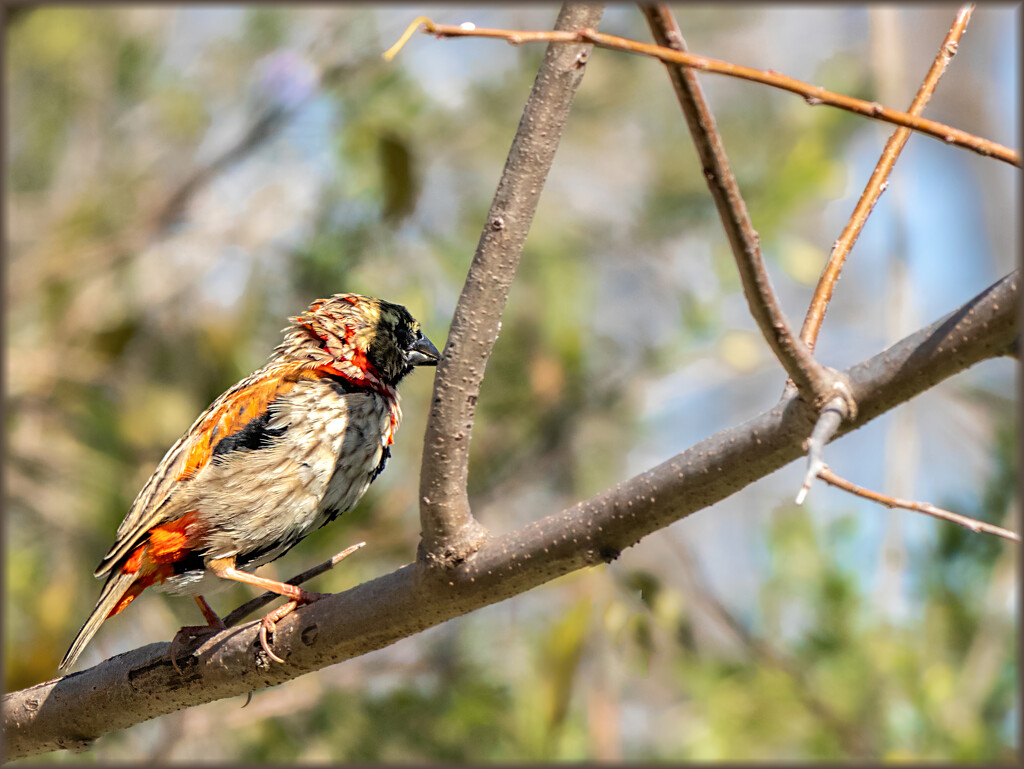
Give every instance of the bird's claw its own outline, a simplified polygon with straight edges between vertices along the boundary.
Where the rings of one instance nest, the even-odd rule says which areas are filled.
[[[275,654],[270,647],[268,638],[273,635],[273,632],[276,625],[276,619],[272,619],[269,614],[262,619],[259,634],[260,644],[267,655],[273,660],[279,663],[285,663],[285,660]]]
[[[298,606],[312,603],[324,597],[324,594],[302,591],[302,596],[296,599],[292,599],[263,617],[260,624],[259,636],[260,644],[265,653],[274,661],[284,664],[285,660],[278,656],[271,650],[269,640],[273,635],[277,622],[295,610]]]

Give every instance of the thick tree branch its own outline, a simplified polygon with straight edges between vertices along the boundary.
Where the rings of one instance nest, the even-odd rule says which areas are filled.
[[[911,129],[900,125],[887,141],[880,158],[846,226],[834,245],[811,300],[801,331],[801,340],[813,351],[826,311],[847,256],[856,242],[874,207],[887,185],[889,176],[911,133]],[[961,7],[907,113],[916,117],[922,113],[939,81],[956,52],[974,9],[973,3]]]
[[[658,466],[570,508],[509,533],[490,537],[483,546],[442,580],[420,562],[297,610],[277,625],[274,646],[289,664],[269,664],[256,641],[258,622],[226,630],[208,639],[193,656],[183,660],[184,676],[175,673],[168,658],[169,643],[151,644],[115,657],[92,668],[4,696],[4,733],[8,760],[59,749],[85,749],[97,736],[180,709],[270,686],[388,645],[445,621],[528,590],[574,570],[608,561],[652,532],[723,499],[800,456],[813,415],[802,401],[792,395],[761,416],[712,436]],[[857,417],[842,426],[842,435],[979,361],[1002,355],[1016,336],[1020,308],[1019,274],[1015,271],[942,319],[845,372],[860,408]]]
[[[804,399],[820,408],[834,396],[835,376],[817,361],[793,331],[776,298],[759,245],[759,241],[729,162],[714,117],[707,104],[695,72],[690,68],[666,62],[665,66],[675,90],[702,164],[703,171],[735,258],[749,309],[769,345]],[[685,44],[674,17],[666,4],[640,5],[658,45],[678,51],[685,51]]]
[[[989,140],[935,121],[912,115],[874,103],[837,93],[770,70],[764,71],[707,57],[597,32],[584,28],[574,32],[527,31],[480,28],[471,24],[460,26],[436,24],[427,20],[424,32],[441,37],[481,37],[502,39],[514,45],[535,42],[571,44],[587,42],[601,48],[633,53],[711,73],[720,74],[766,85],[800,95],[811,106],[828,105],[870,118],[909,128],[942,141],[1015,166],[1021,167],[1021,152]]]
[[[487,533],[471,514],[467,492],[469,446],[476,404],[485,369],[500,328],[502,315],[534,215],[592,45],[561,46],[550,45],[538,72],[511,147],[498,187],[454,314],[446,346],[435,377],[432,404],[427,423],[420,479],[420,504],[422,537],[419,558],[429,563],[447,566],[458,564],[480,545]],[[598,25],[603,11],[602,4],[565,3],[558,17],[556,31]]]

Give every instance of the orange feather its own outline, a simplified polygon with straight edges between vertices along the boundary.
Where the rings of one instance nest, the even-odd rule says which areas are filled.
[[[185,557],[197,539],[194,523],[197,515],[197,511],[191,511],[180,518],[152,529],[149,535],[149,544],[147,556],[152,562],[160,564],[172,563]]]
[[[192,440],[183,468],[176,476],[177,480],[186,480],[192,477],[209,462],[217,443],[240,430],[253,419],[264,413],[271,401],[292,389],[300,379],[313,378],[319,375],[316,369],[290,363],[289,370],[272,369],[233,398],[227,399],[208,415],[199,428],[197,435]]]

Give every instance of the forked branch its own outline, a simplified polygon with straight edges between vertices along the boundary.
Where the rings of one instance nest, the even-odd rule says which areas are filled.
[[[666,62],[666,67],[681,106],[703,167],[705,176],[737,264],[748,306],[764,337],[805,401],[820,408],[835,395],[834,390],[839,381],[836,374],[818,363],[793,331],[774,293],[759,244],[759,239],[732,171],[713,115],[708,107],[695,72],[690,68]],[[640,5],[658,45],[685,52],[683,39],[675,20],[667,5]],[[850,401],[847,414],[855,413],[855,405]]]
[[[432,404],[427,423],[420,479],[420,503],[422,538],[419,559],[430,565],[455,566],[480,546],[487,533],[471,514],[467,492],[469,446],[477,399],[485,369],[498,334],[507,297],[534,214],[577,89],[583,75],[590,44],[567,46],[549,45],[525,107],[452,320],[450,331],[435,378]],[[601,4],[566,3],[556,21],[556,31],[598,25],[603,11]]]
[[[844,263],[878,200],[888,183],[888,178],[911,133],[910,129],[900,125],[885,145],[881,156],[843,232],[835,243],[811,300],[801,332],[801,340],[813,351],[821,325]],[[796,498],[796,504],[802,504],[813,482],[826,467],[824,460],[824,448],[836,433],[843,418],[843,402],[838,398],[821,411],[808,442],[808,462],[804,480]],[[909,114],[917,116],[922,112],[941,77],[955,53],[973,12],[974,4],[967,4],[960,9],[910,107]]]
[[[275,629],[275,649],[287,659],[288,665],[260,665],[256,622],[218,632],[183,664],[184,678],[172,670],[167,643],[149,644],[68,676],[5,695],[3,706],[5,748],[7,760],[59,749],[85,749],[98,736],[179,709],[271,686],[387,645],[452,618],[521,593],[570,572],[605,562],[652,532],[727,497],[802,455],[804,420],[791,397],[749,422],[724,430],[664,462],[593,497],[512,532],[490,537],[472,557],[448,573],[448,580],[423,580],[421,568],[411,565],[291,613]],[[990,287],[950,315],[846,371],[860,407],[859,416],[841,429],[852,430],[973,364],[1001,354],[1016,335],[1020,304],[1017,272]]]

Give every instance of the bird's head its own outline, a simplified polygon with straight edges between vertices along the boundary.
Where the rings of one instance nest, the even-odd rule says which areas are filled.
[[[292,318],[284,340],[275,351],[275,357],[282,360],[308,362],[331,367],[349,380],[377,382],[393,387],[416,366],[437,364],[440,354],[405,307],[378,299],[354,294],[337,294],[329,298],[317,300],[302,314]]]

